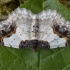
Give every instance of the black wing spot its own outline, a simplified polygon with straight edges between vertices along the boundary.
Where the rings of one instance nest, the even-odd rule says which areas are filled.
[[[19,45],[19,48],[23,48],[21,49],[30,47],[34,52],[39,48],[50,48],[50,46],[48,42],[46,41],[40,40],[42,41],[34,40],[24,40],[26,41],[21,41]]]

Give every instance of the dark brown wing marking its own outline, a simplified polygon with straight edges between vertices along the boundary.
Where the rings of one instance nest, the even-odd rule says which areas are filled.
[[[2,46],[3,42],[3,39],[9,37],[16,32],[16,28],[17,28],[15,24],[12,23],[9,27],[9,25],[4,25],[2,29],[0,31],[0,43]]]
[[[34,40],[24,40],[26,41],[21,41],[19,45],[19,48],[30,48],[28,47],[33,48],[31,49],[35,52],[38,48],[50,48],[50,46],[48,42],[46,41],[44,41],[40,40],[42,41]]]
[[[64,38],[67,40],[66,46],[69,46],[70,44],[70,32],[66,26],[64,25],[61,26],[57,24],[54,24],[52,28],[53,28],[54,33],[58,35],[59,37]]]

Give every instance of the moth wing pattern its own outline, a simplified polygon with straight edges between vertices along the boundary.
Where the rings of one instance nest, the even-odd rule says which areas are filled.
[[[31,36],[31,27],[33,22],[34,24],[35,16],[35,15],[28,10],[24,8],[20,9],[21,8],[18,8],[10,14],[7,20],[0,22],[2,25],[3,26],[4,26],[4,24],[9,26],[11,24],[11,25],[15,24],[16,26],[15,31],[16,29],[15,33],[13,33],[8,37],[4,36],[3,38],[3,42],[4,44],[2,45],[6,46],[11,47],[11,46],[15,48],[19,48],[19,45],[22,40],[25,41],[26,40],[30,40]],[[2,29],[3,27],[1,27],[1,31]],[[7,28],[9,29],[10,27]],[[6,31],[6,28],[5,29]],[[1,41],[1,43],[2,43],[2,42]]]
[[[57,27],[57,29],[61,29],[62,31],[62,28],[65,24],[65,27],[68,26],[67,28],[69,28],[68,23],[69,25],[68,21],[64,21],[66,20],[55,10],[54,10],[48,9],[50,10],[45,10],[38,14],[38,18],[39,28],[39,40],[48,41],[50,45],[50,48],[54,48],[67,46],[66,45],[66,38],[62,36],[62,38],[56,33],[55,33],[53,28],[55,28],[54,25],[58,26],[58,24],[60,28]],[[60,34],[62,35],[61,32]],[[63,29],[64,31],[64,28]],[[55,31],[56,31],[56,30],[55,29]],[[57,32],[58,32],[58,31],[57,30]]]
[[[0,44],[6,46],[16,48],[21,48],[26,47],[26,48],[31,46],[34,49],[32,50],[36,50],[38,48],[43,48],[47,47],[48,48],[52,48],[63,47],[67,45],[70,45],[70,23],[69,21],[65,21],[65,19],[55,10],[47,9],[49,10],[44,10],[38,14],[35,14],[31,12],[31,11],[24,8],[18,8],[9,15],[7,20],[0,22]]]

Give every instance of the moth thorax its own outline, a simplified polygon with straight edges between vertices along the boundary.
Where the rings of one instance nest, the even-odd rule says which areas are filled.
[[[32,41],[33,39],[37,39],[38,31],[38,25],[37,21],[33,21],[31,31],[31,37]]]

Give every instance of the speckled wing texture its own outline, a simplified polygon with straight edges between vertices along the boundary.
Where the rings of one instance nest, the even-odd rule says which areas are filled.
[[[47,9],[49,10],[44,10],[38,14],[35,14],[30,11],[30,10],[23,8],[18,8],[9,15],[7,20],[3,21],[0,22],[0,45],[2,45],[15,48],[30,48],[28,47],[32,48],[33,51],[35,51],[39,48],[54,48],[68,46],[70,45],[70,22],[65,20],[56,10]]]
[[[58,33],[61,34],[61,36],[63,35],[61,34],[65,30],[66,27],[69,28],[67,27],[68,24],[67,23],[63,17],[61,17],[61,15],[57,13],[57,11],[56,10],[51,10],[50,8],[49,10],[45,10],[43,11],[37,15],[38,16],[37,18],[38,18],[39,21],[38,22],[39,23],[39,40],[48,41],[49,44],[50,44],[50,48],[64,47],[66,45],[66,38],[62,37],[59,36]],[[62,30],[63,29],[63,31],[62,32],[59,32],[59,29],[61,29]],[[61,27],[61,28],[58,28],[58,25],[59,25],[59,27]],[[64,29],[63,26],[66,25]],[[58,31],[56,31],[56,29],[55,28],[57,28]],[[56,32],[58,32],[57,34]],[[56,32],[53,31],[56,31]],[[63,25],[63,24],[65,24]],[[54,26],[55,26],[55,27]],[[56,27],[57,26],[57,27]]]

